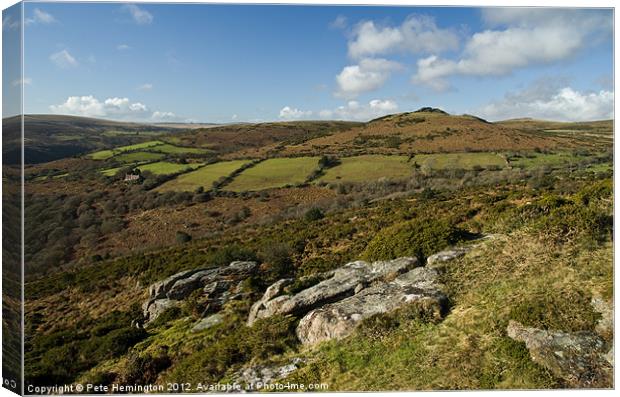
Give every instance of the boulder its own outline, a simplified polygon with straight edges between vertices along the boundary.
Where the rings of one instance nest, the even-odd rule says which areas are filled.
[[[212,327],[219,324],[223,322],[223,317],[218,313],[211,315],[200,320],[195,324],[191,330],[193,332],[199,332]]]
[[[601,317],[597,323],[595,331],[600,335],[607,339],[611,339],[613,336],[613,302],[607,302],[599,297],[593,297],[591,301],[591,305],[595,311],[601,314]]]
[[[166,298],[146,302],[143,306],[145,318],[149,321],[152,321],[168,309],[173,307],[177,305],[177,302]]]
[[[377,282],[381,282],[391,277],[395,277],[420,265],[417,258],[406,257],[388,261],[380,261],[369,263],[362,261],[351,262],[330,273],[330,277],[294,295],[281,295],[285,282],[281,280],[270,287],[265,294],[251,309],[248,323],[249,327],[257,320],[261,318],[267,318],[277,314],[289,314],[301,316],[314,309],[329,303],[338,301],[355,294],[356,289],[360,290],[360,285],[365,286]]]
[[[472,249],[471,248],[465,247],[458,247],[456,248],[448,249],[432,255],[427,258],[427,267],[438,268],[444,267],[446,263],[454,260],[463,256]]]
[[[245,368],[233,375],[233,383],[246,386],[246,389],[255,390],[259,390],[266,385],[273,383],[289,375],[299,368],[304,361],[302,358],[294,358],[286,364],[282,365],[256,365]]]
[[[231,291],[232,287],[238,285],[242,281],[256,273],[258,267],[255,262],[235,261],[224,267],[205,269],[197,269],[181,272],[153,284],[148,288],[149,300],[143,304],[143,313],[146,323],[152,321],[168,308],[176,305],[196,291],[202,289],[202,293],[209,301],[209,307],[211,311],[218,309],[229,300],[239,297],[238,291]]]
[[[339,339],[350,335],[362,320],[381,313],[387,313],[408,305],[415,305],[422,314],[436,318],[441,318],[447,306],[447,298],[441,290],[441,285],[437,282],[438,274],[436,270],[424,268],[416,268],[398,277],[392,281],[371,286],[362,290],[358,293],[334,303],[327,304],[310,312],[300,320],[296,332],[299,339],[304,345],[310,345],[331,339]]]
[[[613,367],[609,362],[607,357],[609,350],[607,343],[596,333],[585,331],[570,333],[559,331],[550,331],[527,327],[515,321],[510,321],[507,328],[507,333],[510,338],[523,342],[528,350],[533,361],[548,369],[557,377],[563,380],[568,387],[581,388],[608,388],[613,386]]]

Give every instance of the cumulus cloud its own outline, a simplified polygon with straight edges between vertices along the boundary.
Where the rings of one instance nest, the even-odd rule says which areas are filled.
[[[144,9],[139,7],[134,4],[127,4],[122,6],[122,10],[129,13],[136,24],[141,25],[151,24],[154,19],[153,15]]]
[[[173,121],[181,121],[181,118],[171,112],[161,111],[152,111],[144,104],[140,102],[134,102],[125,97],[114,97],[108,98],[102,101],[91,95],[85,96],[69,96],[66,101],[58,105],[53,105],[49,107],[53,113],[60,114],[74,115],[88,117],[99,117],[123,120]]]
[[[153,89],[154,85],[150,83],[146,83],[141,85],[138,87],[138,90],[143,91],[149,91]]]
[[[49,58],[57,67],[65,69],[74,67],[78,66],[77,60],[65,49],[58,52],[51,54]]]
[[[151,114],[151,119],[155,121],[179,121],[179,119],[176,114],[172,112],[160,111],[156,111]]]
[[[312,111],[306,111],[300,110],[296,108],[292,108],[288,106],[284,106],[280,111],[279,116],[281,119],[290,120],[306,118],[310,117],[312,115]]]
[[[613,118],[614,93],[607,90],[601,90],[597,92],[585,92],[576,90],[568,86],[559,87],[555,84],[546,84],[542,82],[538,82],[523,90],[506,94],[504,98],[490,103],[476,111],[475,113],[490,120],[500,120],[521,117],[528,117],[540,119],[563,121],[587,121]]]
[[[326,109],[322,110],[318,113],[321,118],[325,119],[348,120],[355,120],[366,121],[371,119],[389,114],[394,113],[398,110],[398,105],[395,101],[388,99],[383,100],[377,99],[373,99],[366,104],[362,104],[357,101],[348,101],[345,105],[337,107],[336,109]]]
[[[25,18],[24,22],[26,26],[37,24],[49,24],[57,22],[57,20],[51,14],[41,10],[39,8],[35,8],[32,17]]]
[[[344,67],[342,71],[336,77],[337,87],[336,96],[349,99],[354,98],[362,93],[372,91],[382,87],[393,71],[403,68],[399,63],[380,58],[364,58],[356,65],[351,65]]]
[[[402,52],[421,53],[439,52],[447,50],[455,50],[458,46],[459,40],[457,35],[451,30],[438,28],[434,19],[428,16],[414,15],[407,18],[401,25],[393,27],[389,26],[379,27],[372,21],[365,21],[356,26],[353,33],[353,38],[348,44],[348,51],[350,56],[355,59],[364,57],[380,55],[398,51]]]
[[[104,105],[92,95],[86,96],[74,96],[68,97],[66,101],[59,105],[54,105],[50,106],[50,110],[54,113],[61,114],[74,115],[92,117],[100,117],[106,115]]]
[[[132,48],[129,45],[125,44],[120,44],[116,46],[117,50],[122,51],[128,50]]]
[[[417,71],[411,80],[415,83],[428,85],[436,89],[445,89],[448,85],[446,78],[455,74],[482,76],[509,74],[516,69],[531,65],[552,63],[570,58],[598,35],[611,32],[611,17],[594,10],[568,10],[560,12],[546,9],[495,9],[485,11],[484,17],[489,25],[505,27],[495,30],[490,29],[473,34],[466,44],[459,58],[455,60],[439,58],[436,53],[417,61]]]

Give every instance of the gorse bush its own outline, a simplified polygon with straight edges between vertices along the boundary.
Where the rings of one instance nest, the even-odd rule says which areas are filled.
[[[467,233],[453,226],[447,219],[437,220],[426,218],[412,220],[397,224],[380,231],[368,245],[363,254],[363,258],[367,260],[384,260],[407,256],[415,256],[422,260],[439,251],[464,239]]]

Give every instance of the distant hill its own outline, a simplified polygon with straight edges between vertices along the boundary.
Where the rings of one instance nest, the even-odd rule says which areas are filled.
[[[263,148],[283,148],[284,146],[300,144],[308,140],[326,136],[348,130],[363,124],[355,122],[333,121],[296,121],[294,122],[272,122],[268,123],[224,125],[190,131],[175,137],[178,143],[182,145],[207,147],[221,153],[227,153],[240,151],[244,154],[254,155]]]
[[[283,154],[297,154],[321,151],[328,153],[346,152],[350,153],[363,152],[385,153],[396,152],[455,152],[470,151],[547,149],[560,147],[571,148],[585,144],[591,146],[598,145],[598,141],[583,142],[579,136],[547,132],[538,125],[533,125],[529,129],[529,120],[500,123],[493,123],[472,115],[451,115],[440,109],[426,107],[414,112],[399,113],[378,118],[351,129],[330,135],[309,140],[299,145],[287,148]],[[571,122],[570,127],[579,132],[579,127],[587,127],[591,124],[582,123],[576,126]],[[601,129],[611,130],[611,122],[600,122]],[[548,123],[556,128],[561,128],[566,123]]]
[[[180,131],[176,127],[140,123],[122,122],[91,118],[60,115],[26,115],[24,119],[25,141],[25,163],[32,164],[46,162],[62,158],[69,157],[102,148],[139,142],[150,139],[154,136]],[[15,116],[3,119],[3,155],[7,164],[19,163],[21,132],[21,117]]]

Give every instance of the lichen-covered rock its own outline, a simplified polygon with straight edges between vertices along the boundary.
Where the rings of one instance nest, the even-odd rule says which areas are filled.
[[[254,390],[260,390],[263,386],[277,381],[289,375],[299,368],[300,365],[305,361],[300,358],[295,358],[283,365],[257,365],[245,368],[237,372],[233,377],[233,383],[245,386],[250,386],[249,389]]]
[[[192,327],[192,332],[199,332],[212,327],[219,324],[223,322],[223,317],[218,313],[211,315],[200,320]]]
[[[605,341],[596,333],[585,331],[570,333],[558,331],[550,331],[527,327],[515,321],[510,321],[507,330],[508,336],[518,341],[524,342],[533,361],[548,369],[556,376],[564,381],[568,387],[583,388],[608,388],[613,386],[613,368],[606,357],[610,348]]]
[[[442,268],[446,263],[461,257],[471,250],[471,247],[457,247],[446,250],[440,252],[432,255],[427,258],[427,267],[436,268]]]
[[[363,289],[359,293],[331,304],[327,304],[310,312],[301,319],[296,331],[298,337],[303,344],[310,345],[331,339],[338,339],[350,335],[359,324],[363,320],[377,314],[391,312],[406,305],[416,305],[422,314],[440,319],[447,305],[447,298],[441,290],[441,285],[437,282],[438,274],[436,270],[424,268],[416,268],[388,282],[382,283]]]
[[[420,265],[417,258],[406,257],[393,260],[369,263],[362,261],[351,262],[335,270],[330,277],[294,295],[279,295],[283,290],[283,286],[280,281],[272,286],[268,293],[251,308],[248,325],[252,325],[258,319],[270,317],[277,314],[284,314],[303,315],[313,309],[334,301],[338,301],[354,294],[360,284],[365,286],[399,275]]]
[[[202,289],[205,297],[209,299],[209,306],[211,311],[217,310],[226,302],[239,296],[233,289],[240,282],[255,274],[258,268],[255,262],[234,261],[229,266],[207,269],[197,269],[181,272],[153,284],[148,288],[149,300],[143,304],[143,313],[146,323],[151,322],[167,309],[174,306],[191,295],[194,291]]]
[[[599,297],[593,297],[591,301],[591,305],[595,311],[601,314],[601,317],[597,323],[595,330],[602,336],[607,339],[611,339],[613,335],[613,302],[607,302]]]

